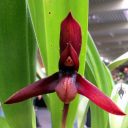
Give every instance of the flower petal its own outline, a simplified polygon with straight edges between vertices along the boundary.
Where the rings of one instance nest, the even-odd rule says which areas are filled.
[[[100,107],[108,112],[113,113],[111,114],[121,115],[125,115],[125,113],[123,113],[111,99],[105,95],[96,87],[91,83],[85,79],[80,76],[82,75],[77,74],[77,84],[78,88],[76,89],[78,89],[78,93],[83,95],[90,99],[90,100]]]
[[[62,21],[61,25],[60,40],[60,52],[61,54],[66,47],[68,42],[69,43],[73,46],[73,47],[77,53],[78,57],[80,52],[81,46],[81,38],[82,40],[81,35],[81,29],[79,24],[78,23],[73,17],[71,13],[71,11],[66,18]]]
[[[79,61],[78,56],[75,50],[70,43],[68,44],[67,45],[67,46],[61,54],[60,57],[60,64],[59,62],[60,69],[62,69],[66,67],[67,68],[72,68],[76,70],[78,70],[79,65]],[[65,61],[70,57],[71,60],[69,60],[69,65],[68,62]]]
[[[9,97],[5,103],[8,104],[16,103],[27,99],[38,95],[44,94],[51,93],[55,91],[55,88],[57,84],[59,76],[58,78],[58,72],[46,78],[40,80],[27,86],[28,87],[25,87],[12,95],[13,96]]]
[[[75,85],[76,81],[76,74],[70,75],[64,74],[66,75],[60,74],[59,82],[58,83],[55,89],[56,92],[59,98],[66,104],[70,103],[76,96],[77,94],[77,89]]]

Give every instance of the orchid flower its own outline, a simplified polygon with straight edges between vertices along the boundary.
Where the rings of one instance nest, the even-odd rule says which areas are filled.
[[[111,99],[104,94],[94,85],[79,74],[78,75],[79,63],[79,56],[81,48],[81,42],[82,38],[81,33],[81,28],[77,21],[74,19],[71,13],[69,13],[67,17],[63,20],[61,24],[60,41],[60,52],[59,67],[59,71],[50,76],[47,77],[29,85],[20,90],[14,94],[4,103],[9,104],[20,102],[29,98],[43,94],[46,94],[56,92],[60,100],[64,102],[64,107],[62,123],[62,127],[64,128],[65,126],[67,113],[68,111],[68,106],[71,101],[76,97],[77,93],[87,97],[88,98],[94,103],[101,108],[105,110],[110,113],[118,115],[125,115],[116,105]]]

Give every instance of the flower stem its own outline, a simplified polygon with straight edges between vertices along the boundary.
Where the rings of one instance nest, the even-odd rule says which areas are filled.
[[[63,112],[62,123],[62,128],[66,128],[66,121],[68,112],[69,106],[69,104],[64,104]]]

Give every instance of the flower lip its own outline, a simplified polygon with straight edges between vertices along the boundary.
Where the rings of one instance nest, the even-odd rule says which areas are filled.
[[[66,104],[70,103],[75,97],[77,94],[77,90],[75,82],[76,82],[76,74],[61,74],[60,77],[59,81],[55,89],[56,92],[59,98]]]

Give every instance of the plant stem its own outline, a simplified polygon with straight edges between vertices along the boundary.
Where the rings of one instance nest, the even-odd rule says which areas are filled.
[[[63,112],[62,123],[62,128],[65,128],[66,126],[66,121],[68,112],[69,106],[69,104],[64,104]]]

